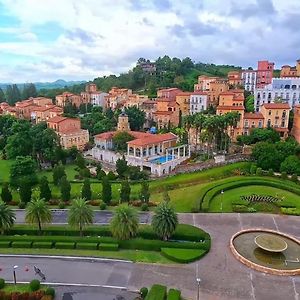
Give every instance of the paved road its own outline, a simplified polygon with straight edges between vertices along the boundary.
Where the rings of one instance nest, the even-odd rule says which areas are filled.
[[[109,223],[111,218],[112,218],[112,212],[108,211],[95,211],[94,214],[94,224],[107,224]],[[67,224],[67,220],[68,210],[52,210],[53,221],[51,222],[54,224]],[[23,210],[15,210],[16,216],[16,223],[21,223],[19,224],[25,223],[25,211]],[[144,212],[140,212],[139,215],[140,219],[140,223],[150,223],[151,221],[151,217],[150,213]]]
[[[33,273],[23,271],[26,265],[32,266],[38,264],[46,273],[47,281],[67,283],[89,283],[103,285],[123,286],[133,290],[156,283],[164,284],[170,287],[176,287],[182,290],[183,295],[188,299],[196,299],[196,292],[197,288],[196,281],[197,276],[201,277],[200,299],[213,300],[300,300],[300,276],[295,277],[267,275],[248,268],[234,258],[229,248],[229,241],[231,236],[242,229],[253,228],[263,228],[277,230],[290,234],[300,239],[300,217],[262,214],[179,214],[180,222],[194,225],[202,228],[210,233],[212,237],[212,249],[205,257],[198,262],[186,265],[164,265],[136,264],[104,262],[96,262],[80,261],[80,262],[51,259],[31,258],[23,258],[13,259],[0,257],[0,267],[4,268],[0,273],[0,277],[12,279],[12,265],[19,264],[18,275],[21,280],[32,280]],[[83,297],[77,299],[88,300]]]

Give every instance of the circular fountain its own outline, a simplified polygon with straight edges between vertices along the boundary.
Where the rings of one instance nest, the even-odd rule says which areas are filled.
[[[300,242],[296,239],[288,235],[276,231],[260,229],[250,229],[239,232],[232,237],[230,243],[230,247],[235,257],[240,261],[249,267],[267,273],[281,275],[300,275]]]

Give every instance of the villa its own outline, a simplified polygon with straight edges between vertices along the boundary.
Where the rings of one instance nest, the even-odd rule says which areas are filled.
[[[117,160],[123,157],[123,155],[114,151],[113,137],[120,132],[128,132],[134,139],[128,142],[127,143],[127,152],[124,156],[129,165],[140,167],[141,170],[147,170],[152,174],[156,176],[161,176],[169,173],[178,165],[190,157],[190,149],[188,145],[177,145],[177,136],[172,133],[158,134],[144,133],[146,132],[131,131],[129,128],[128,116],[123,112],[119,115],[118,130],[99,134],[94,137],[95,142],[95,146],[92,150],[92,156],[96,159],[108,163],[115,164]]]

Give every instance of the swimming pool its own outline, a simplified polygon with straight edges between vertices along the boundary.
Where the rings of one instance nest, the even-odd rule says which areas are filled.
[[[158,164],[161,164],[174,159],[175,157],[171,155],[166,156],[168,157],[164,156],[151,160],[150,162]]]

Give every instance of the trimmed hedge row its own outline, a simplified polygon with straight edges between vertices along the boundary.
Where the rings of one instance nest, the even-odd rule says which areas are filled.
[[[146,300],[165,300],[165,299],[167,295],[167,290],[166,286],[161,285],[157,284],[154,284],[151,288],[145,299]]]
[[[210,205],[211,200],[216,196],[221,193],[222,189],[224,191],[233,189],[244,186],[255,185],[269,186],[289,191],[297,195],[300,195],[300,190],[297,185],[290,182],[283,182],[272,179],[257,177],[237,177],[223,180],[222,180],[217,183],[211,184],[206,186],[201,192],[199,200],[201,211],[208,212]]]
[[[186,249],[162,248],[161,251],[162,255],[171,260],[174,261],[181,263],[189,263],[199,259],[203,257],[207,252],[207,251],[200,249]]]
[[[168,292],[167,300],[180,300],[181,298],[181,291],[176,289],[170,289]]]

